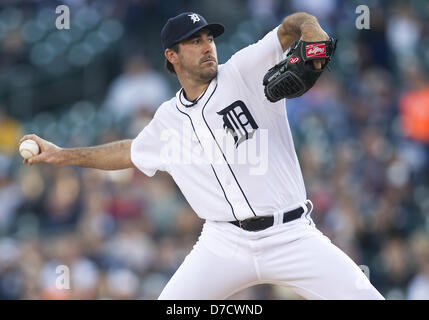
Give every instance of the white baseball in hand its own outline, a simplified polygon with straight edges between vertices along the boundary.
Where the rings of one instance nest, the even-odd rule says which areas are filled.
[[[40,153],[40,150],[38,145],[34,140],[28,139],[21,143],[19,147],[19,151],[21,155],[24,159],[28,159]]]

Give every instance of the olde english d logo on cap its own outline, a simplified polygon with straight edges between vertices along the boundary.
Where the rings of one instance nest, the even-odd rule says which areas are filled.
[[[188,15],[191,19],[193,23],[200,21],[200,19],[198,15],[196,14],[192,14]]]

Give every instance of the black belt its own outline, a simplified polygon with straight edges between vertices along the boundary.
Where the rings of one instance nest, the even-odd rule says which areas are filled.
[[[262,217],[249,218],[245,220],[236,221],[229,222],[245,230],[250,231],[258,231],[263,230],[269,227],[273,226],[274,220],[274,216],[266,216]],[[301,217],[304,212],[304,208],[300,207],[299,208],[283,213],[283,223],[286,223],[292,221]]]

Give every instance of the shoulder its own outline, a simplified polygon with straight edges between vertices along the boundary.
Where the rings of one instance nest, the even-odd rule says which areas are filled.
[[[176,100],[176,98],[175,96],[171,98],[171,99],[164,102],[159,106],[154,115],[154,119],[156,118],[158,119],[168,115],[174,112]]]

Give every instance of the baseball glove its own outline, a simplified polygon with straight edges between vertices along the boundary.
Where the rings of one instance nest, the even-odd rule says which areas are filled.
[[[300,40],[296,41],[290,48],[285,59],[269,70],[265,75],[263,81],[265,95],[270,102],[275,102],[285,98],[289,99],[299,97],[312,88],[319,77],[328,65],[335,51],[337,40],[330,37],[329,41],[311,42],[307,42]],[[314,69],[312,60],[325,58],[325,62],[321,69]]]

